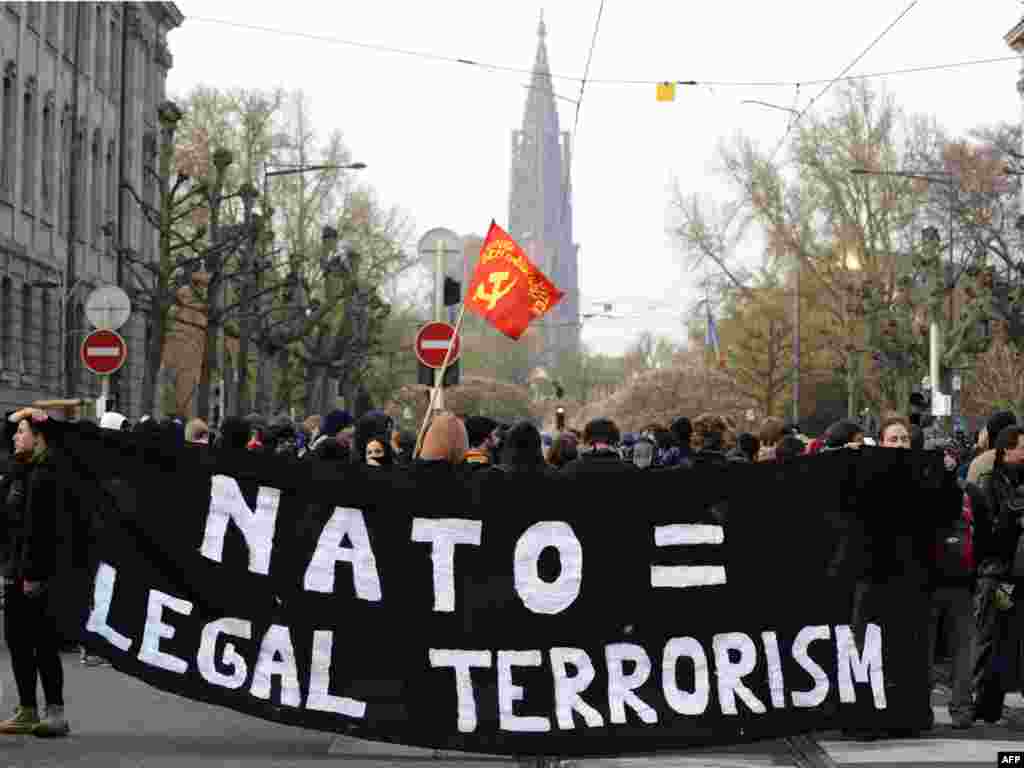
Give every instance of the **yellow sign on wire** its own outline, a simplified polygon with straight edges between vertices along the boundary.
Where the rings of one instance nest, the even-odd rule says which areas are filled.
[[[667,81],[665,82],[657,83],[657,101],[661,102],[670,101],[674,101],[676,84],[675,82]]]

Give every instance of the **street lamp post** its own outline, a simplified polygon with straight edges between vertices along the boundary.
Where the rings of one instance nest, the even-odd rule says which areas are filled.
[[[864,169],[852,169],[851,174],[866,176],[889,176],[927,181],[946,185],[949,192],[948,244],[950,265],[954,260],[953,243],[953,232],[954,198],[956,191],[956,181],[953,173],[942,171],[921,173],[894,171],[875,171]],[[942,324],[944,320],[940,297],[932,302],[930,310],[929,339],[929,375],[931,382],[933,404],[937,395],[946,394],[941,392]],[[932,261],[936,274],[936,287],[940,286],[945,287],[945,272],[937,255]],[[926,227],[923,233],[925,240],[930,243],[932,248],[936,247],[940,239],[938,232],[934,227]],[[952,290],[950,300],[952,303]]]

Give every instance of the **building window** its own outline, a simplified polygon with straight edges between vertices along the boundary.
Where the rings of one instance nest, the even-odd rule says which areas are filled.
[[[102,222],[105,186],[103,182],[103,165],[101,148],[102,144],[98,128],[94,134],[92,146],[92,185],[91,189],[92,209],[92,217],[91,228],[93,236],[92,241],[94,246],[98,246],[100,242]]]
[[[57,216],[59,233],[66,234],[70,215],[70,195],[73,119],[69,106],[65,105],[61,120],[61,133],[59,183],[59,196]]]
[[[86,177],[84,142],[85,137],[83,129],[76,129],[72,141],[72,174],[71,183],[74,197],[72,214],[74,218],[74,237],[83,242],[88,242],[87,234],[84,228],[84,215],[87,209],[85,205]]]
[[[113,139],[107,144],[106,165],[107,180],[106,197],[106,214],[105,219],[108,221],[113,221],[117,213],[117,195],[118,189],[117,174],[114,167],[115,157],[115,145]]]
[[[21,357],[22,368],[21,373],[32,375],[35,371],[33,341],[33,314],[32,310],[33,304],[32,289],[30,284],[25,283],[22,288],[21,325],[21,340],[22,344]]]
[[[12,307],[13,295],[12,282],[9,277],[4,277],[0,283],[0,366],[5,370],[11,368],[12,346]]]
[[[36,149],[37,143],[33,93],[29,90],[24,96],[22,160],[23,164],[22,175],[22,206],[30,209],[34,207],[34,184],[36,173]]]
[[[39,30],[39,26],[41,3],[29,2],[27,8],[26,19],[29,27],[38,32]]]
[[[79,302],[75,304],[73,312],[74,323],[73,328],[73,337],[75,341],[74,348],[77,349],[85,334],[85,316],[83,303]],[[74,389],[80,391],[84,391],[83,380],[86,370],[79,354],[74,354],[73,358],[74,360]]]
[[[59,18],[60,5],[56,2],[46,2],[46,15],[45,36],[48,41],[55,44],[56,40]]]
[[[64,10],[64,17],[63,50],[64,56],[71,60],[74,51],[75,35],[75,16],[77,12],[77,3],[66,2],[61,4]]]
[[[96,3],[95,24],[96,35],[95,46],[95,53],[94,76],[96,88],[101,89],[106,88],[107,84],[105,67],[106,45],[105,32],[106,34],[106,28],[103,17],[103,3]]]
[[[153,54],[153,48],[147,43],[143,46],[142,57],[143,97],[143,107],[147,113],[154,109],[154,103],[152,85],[154,67],[152,58]]]
[[[0,129],[3,138],[2,159],[2,176],[0,176],[0,188],[6,197],[10,197],[14,184],[14,168],[16,103],[15,88],[16,71],[13,62],[8,62],[5,68],[3,83],[3,110],[2,125]]]
[[[52,103],[48,100],[43,110],[41,190],[43,213],[50,213],[52,208],[53,165],[54,141],[54,119]]]
[[[40,365],[39,374],[40,380],[39,384],[42,389],[47,389],[51,378],[50,369],[50,360],[51,320],[50,314],[51,310],[51,303],[49,291],[44,289],[41,296],[40,327]]]
[[[88,66],[92,63],[90,56],[91,32],[91,10],[88,3],[83,2],[76,4],[80,6],[80,27],[79,31],[80,37],[80,46],[79,51],[81,55],[80,67],[83,73],[87,73]]]
[[[109,93],[112,99],[118,100],[119,95],[118,90],[120,86],[120,35],[118,26],[116,21],[112,19],[110,23],[109,56],[108,64],[110,72],[110,78]]]

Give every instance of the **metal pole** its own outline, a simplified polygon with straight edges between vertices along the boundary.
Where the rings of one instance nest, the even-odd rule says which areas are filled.
[[[793,365],[794,369],[793,388],[793,424],[799,424],[800,418],[800,382],[801,360],[800,291],[801,263],[798,253],[796,259],[793,312],[794,321],[793,336]]]
[[[59,299],[60,305],[59,309],[60,317],[59,323],[60,335],[60,351],[59,382],[58,386],[60,390],[64,390],[64,394],[71,395],[67,382],[67,358],[68,356],[66,318],[66,297],[64,292],[65,286],[62,276]]]
[[[110,391],[110,375],[100,376],[101,390],[100,399],[101,403],[101,407],[97,409],[97,417],[100,418],[107,412],[108,403]]]
[[[443,293],[444,285],[445,252],[447,248],[447,242],[439,239],[435,246],[435,295],[434,320],[442,323],[444,319],[444,297]],[[443,391],[443,380],[445,367],[435,369],[434,380],[434,393],[432,397],[432,408],[428,410],[428,417],[432,409],[443,410],[444,406]]]

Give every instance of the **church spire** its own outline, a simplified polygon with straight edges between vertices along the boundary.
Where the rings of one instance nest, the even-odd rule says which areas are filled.
[[[541,10],[538,28],[538,42],[533,71],[533,85],[534,87],[543,82],[547,82],[550,87],[550,71],[548,61],[548,56],[546,46],[546,26],[544,20],[543,10]]]

